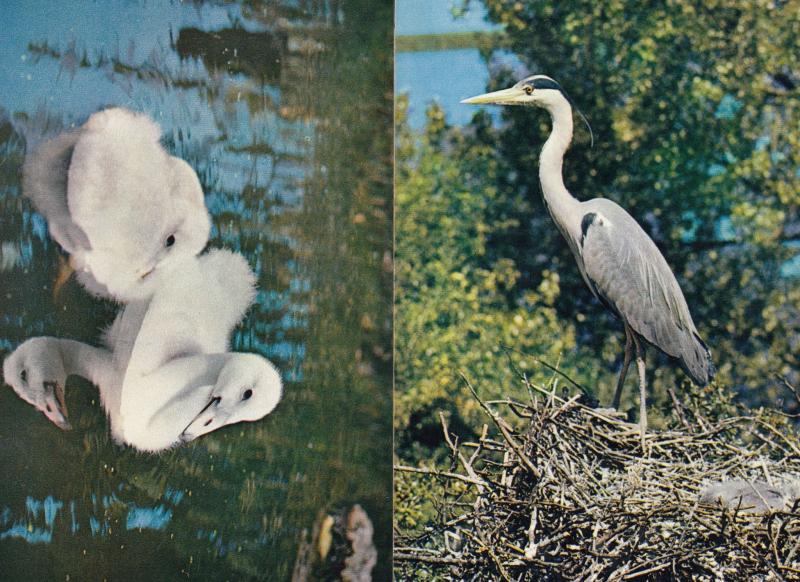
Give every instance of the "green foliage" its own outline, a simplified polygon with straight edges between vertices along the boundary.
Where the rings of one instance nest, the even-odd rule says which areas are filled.
[[[404,107],[401,102],[398,137],[396,194],[397,214],[396,267],[396,423],[401,439],[419,440],[420,422],[426,422],[427,406],[434,402],[446,403],[444,407],[475,423],[476,405],[458,376],[461,372],[486,389],[486,397],[500,397],[520,389],[506,362],[505,346],[535,354],[546,361],[556,363],[564,351],[575,348],[574,327],[559,318],[553,304],[559,294],[559,276],[554,272],[543,273],[535,289],[520,287],[521,274],[514,259],[499,256],[490,249],[493,236],[519,227],[515,218],[509,217],[495,184],[502,167],[492,147],[475,144],[444,124],[443,112],[434,106],[428,113],[429,120],[426,134],[417,138],[403,125]],[[441,434],[436,420],[431,432]]]
[[[466,48],[478,48],[482,50],[493,50],[502,40],[502,36],[493,32],[453,32],[455,33],[439,34],[401,35],[396,40],[396,52],[403,52],[441,50],[454,50]]]

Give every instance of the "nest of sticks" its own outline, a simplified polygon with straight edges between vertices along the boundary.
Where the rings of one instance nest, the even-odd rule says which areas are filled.
[[[763,410],[716,417],[707,413],[699,396],[682,406],[673,398],[674,417],[667,429],[646,434],[643,442],[638,427],[611,411],[585,406],[580,395],[572,398],[525,382],[531,397],[528,402],[503,401],[483,402],[470,385],[470,389],[490,419],[476,442],[458,442],[440,416],[452,461],[448,470],[396,465],[398,488],[411,480],[433,492],[436,519],[423,528],[395,533],[395,559],[397,579],[419,579],[423,574],[437,579],[531,581],[556,580],[800,580],[800,444],[788,414]]]

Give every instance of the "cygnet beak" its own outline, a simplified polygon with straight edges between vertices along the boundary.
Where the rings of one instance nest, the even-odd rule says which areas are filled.
[[[186,427],[181,434],[180,438],[182,442],[189,442],[224,425],[227,415],[222,413],[219,406],[222,399],[218,396],[212,398],[200,412]]]
[[[155,265],[147,270],[140,274],[140,279],[144,280],[145,279],[151,274],[155,271]]]
[[[68,414],[64,394],[64,389],[59,383],[53,382],[45,382],[45,394],[43,414],[54,424],[62,430],[69,430],[72,428],[67,418]]]

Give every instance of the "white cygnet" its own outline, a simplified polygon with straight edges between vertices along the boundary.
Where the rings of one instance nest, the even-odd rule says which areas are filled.
[[[155,451],[188,441],[228,424],[261,419],[275,408],[282,394],[282,384],[278,372],[270,362],[257,354],[227,353],[229,335],[249,307],[255,295],[255,278],[243,257],[230,251],[216,250],[197,258],[184,260],[177,267],[160,275],[156,293],[149,302],[143,318],[139,323],[135,304],[125,308],[120,327],[139,329],[125,369],[119,405],[118,438],[140,449]],[[129,309],[134,309],[133,324],[124,322]],[[174,387],[167,391],[162,388],[167,385]],[[125,348],[115,348],[115,354]]]
[[[66,428],[66,410],[63,397],[63,386],[68,375],[76,374],[87,378],[98,386],[103,406],[110,419],[112,435],[117,441],[148,452],[164,450],[232,423],[258,420],[269,414],[277,405],[283,392],[280,374],[269,361],[259,355],[227,352],[229,333],[241,319],[254,297],[254,277],[243,256],[218,249],[200,257],[188,257],[156,275],[153,297],[130,302],[120,313],[106,335],[108,349],[96,348],[75,341],[55,338],[35,338],[22,344],[4,362],[5,379],[21,397],[41,410],[57,425]],[[50,384],[62,387],[52,398],[45,387]],[[57,412],[47,413],[47,405]]]
[[[44,143],[27,157],[23,169],[23,191],[47,221],[50,234],[71,256],[71,262],[85,288],[95,295],[126,302],[152,295],[152,273],[183,257],[197,255],[207,243],[210,225],[200,183],[193,169],[182,159],[169,155],[160,142],[161,128],[146,115],[119,108],[111,108],[92,115],[83,126]]]
[[[71,375],[78,375],[88,379],[97,384],[106,384],[114,377],[113,358],[109,350],[94,347],[74,340],[51,337],[37,337],[25,341],[6,358],[3,364],[4,381],[11,386],[20,397],[41,412],[59,428],[66,430],[71,428],[67,418],[67,411],[64,391],[67,379]]]
[[[57,338],[37,337],[27,341],[4,360],[3,373],[5,380],[21,398],[41,412],[59,428],[69,429],[64,391],[67,375]]]

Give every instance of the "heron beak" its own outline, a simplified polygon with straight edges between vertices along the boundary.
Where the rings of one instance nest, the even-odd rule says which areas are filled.
[[[207,433],[217,429],[224,425],[224,421],[227,416],[221,416],[219,409],[219,405],[221,398],[217,396],[212,398],[191,422],[185,427],[180,436],[181,442],[189,442]]]
[[[495,104],[499,105],[516,104],[524,102],[527,96],[521,88],[512,87],[510,88],[488,93],[462,100],[461,103],[466,104]]]
[[[46,382],[45,387],[46,391],[44,400],[45,408],[42,412],[50,421],[62,430],[70,430],[72,427],[67,419],[68,413],[64,393],[64,388],[59,383],[53,382]]]

